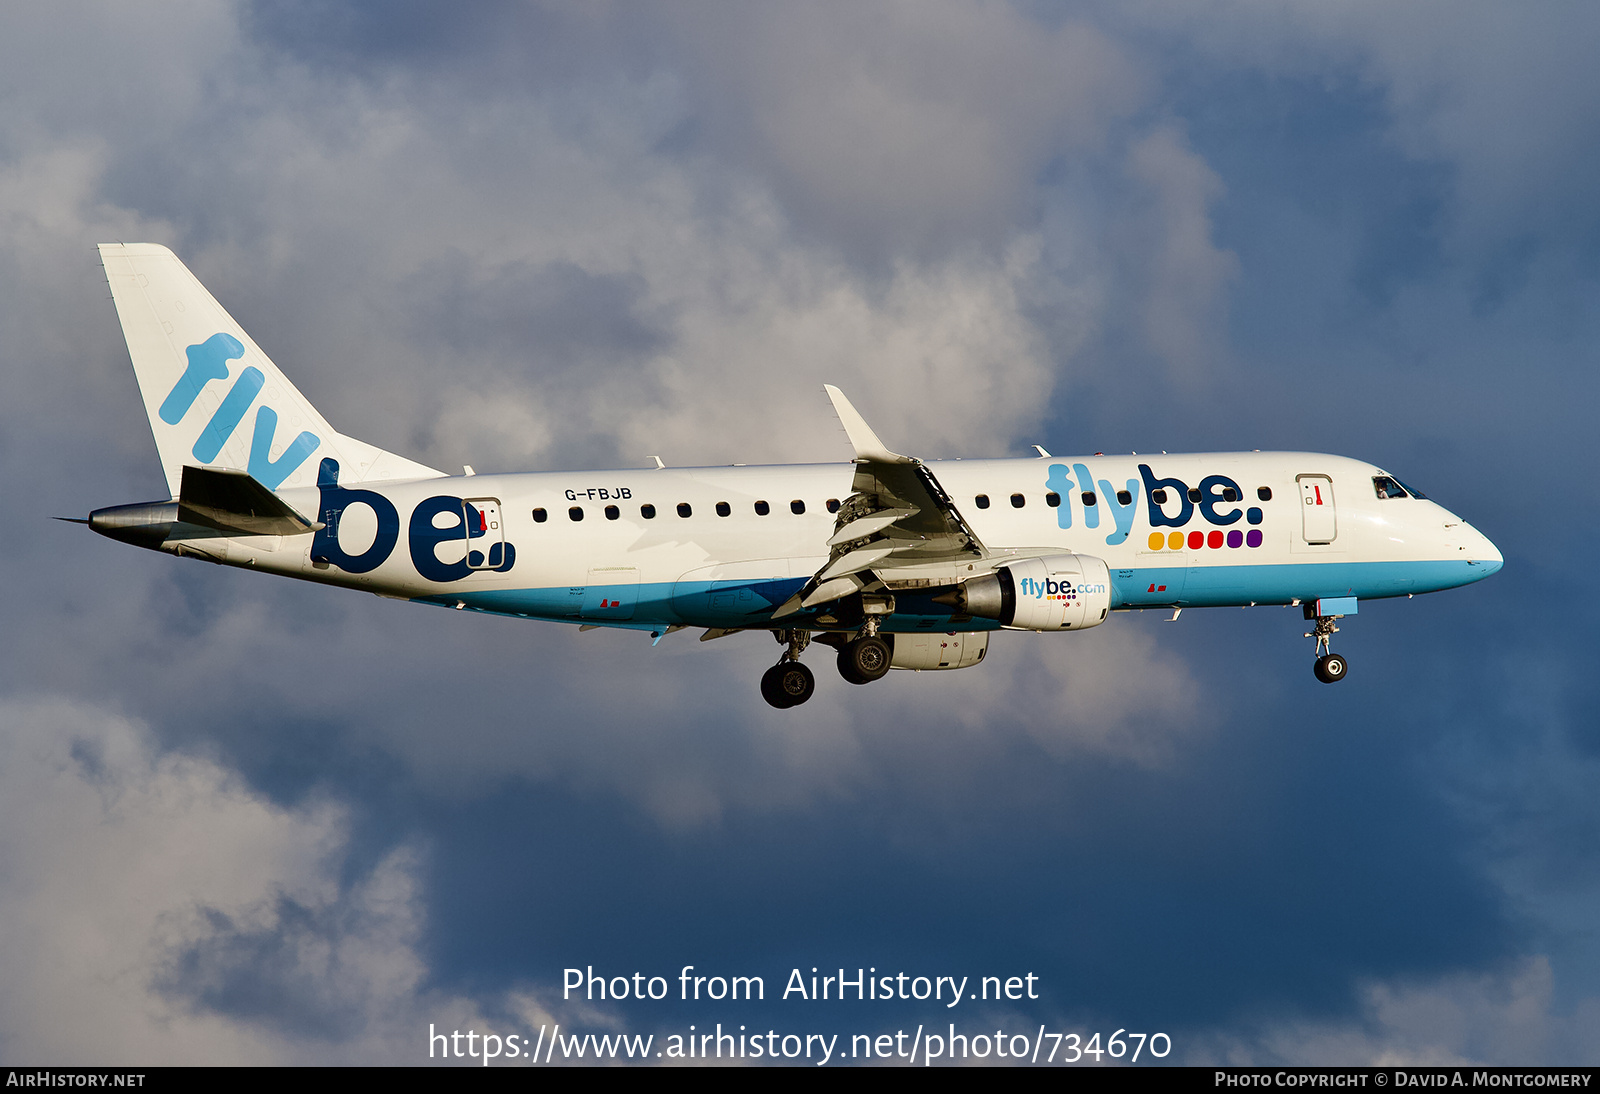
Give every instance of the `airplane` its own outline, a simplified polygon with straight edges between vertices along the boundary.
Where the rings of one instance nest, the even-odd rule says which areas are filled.
[[[746,631],[770,631],[784,648],[759,687],[768,704],[786,710],[812,697],[816,678],[800,657],[813,641],[833,648],[842,678],[860,686],[898,669],[947,670],[979,665],[996,630],[1079,631],[1100,625],[1115,611],[1220,606],[1299,605],[1315,639],[1314,672],[1326,684],[1344,679],[1349,664],[1329,647],[1338,619],[1357,614],[1359,601],[1412,595],[1471,584],[1500,570],[1503,556],[1485,535],[1379,466],[1309,451],[1054,457],[1040,446],[1030,458],[926,461],[890,451],[838,387],[824,385],[854,453],[848,464],[665,468],[537,473],[453,476],[335,431],[172,252],[159,244],[116,244],[98,247],[169,488],[170,499],[96,509],[82,523],[112,539],[150,549],[443,607],[663,636],[693,626],[703,642]]]

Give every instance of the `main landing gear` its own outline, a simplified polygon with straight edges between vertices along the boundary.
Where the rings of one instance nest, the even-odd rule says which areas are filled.
[[[862,685],[881,679],[891,668],[892,654],[890,646],[884,639],[877,636],[877,620],[869,617],[861,635],[841,645],[837,655],[837,666],[842,678],[853,684]]]
[[[1329,648],[1331,635],[1339,630],[1334,622],[1342,616],[1314,614],[1315,610],[1312,604],[1307,604],[1305,610],[1307,619],[1315,619],[1315,629],[1304,636],[1316,639],[1316,659],[1314,663],[1314,673],[1319,681],[1326,683],[1337,683],[1347,675],[1348,663],[1343,656],[1332,653]]]
[[[815,690],[815,675],[798,659],[810,643],[810,633],[803,630],[779,630],[773,632],[776,639],[787,647],[779,661],[762,675],[760,687],[763,698],[774,708],[785,709],[805,703]],[[838,647],[837,666],[844,679],[854,684],[867,684],[882,678],[891,668],[892,649],[888,641],[877,635],[877,620],[869,618],[861,632],[854,639],[837,632],[819,634],[818,641]]]
[[[772,706],[779,709],[786,709],[806,702],[814,694],[815,678],[810,669],[799,661],[799,657],[809,643],[809,633],[803,630],[774,631],[775,637],[787,647],[779,662],[764,673],[761,679],[760,687],[763,698]]]

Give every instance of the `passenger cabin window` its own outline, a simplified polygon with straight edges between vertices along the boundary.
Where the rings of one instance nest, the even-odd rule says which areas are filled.
[[[1405,489],[1393,478],[1386,476],[1374,476],[1372,482],[1378,499],[1402,498],[1407,496]]]
[[[1187,492],[1188,500],[1194,503],[1200,503],[1202,495],[1198,488],[1190,488]]]
[[[577,522],[584,520],[584,510],[580,507],[575,506],[569,509],[569,516],[572,521]]]
[[[532,512],[532,518],[537,523],[544,523],[548,518],[548,512],[543,508],[535,508]]]
[[[620,513],[619,508],[614,505],[607,505],[604,510],[605,517],[609,520],[615,520],[619,519]]]
[[[764,500],[759,500],[754,503],[754,510],[757,515],[764,516],[770,514],[770,506],[768,502]]]
[[[1081,494],[1081,500],[1084,506],[1089,507],[1094,507],[1097,503],[1096,493],[1090,491],[1086,491]]]
[[[978,509],[985,509],[989,508],[990,500],[986,494],[980,494],[975,497],[975,503]]]
[[[645,519],[654,519],[656,515],[656,507],[652,504],[647,504],[641,505],[641,516]]]
[[[1257,495],[1259,500],[1264,501],[1270,501],[1272,498],[1272,490],[1268,487],[1263,486],[1257,488]]]
[[[1121,490],[1116,493],[1117,500],[1120,505],[1127,506],[1132,504],[1132,496],[1130,492],[1126,490]]]
[[[803,500],[793,500],[790,504],[791,512],[797,515],[802,515],[805,511],[805,504]]]
[[[1223,497],[1225,502],[1235,502],[1239,500],[1238,492],[1233,487],[1225,487],[1223,491]]]
[[[1159,488],[1151,491],[1150,496],[1150,500],[1159,506],[1164,505],[1167,501],[1167,491],[1163,488]]]
[[[731,508],[728,502],[723,501],[716,503],[715,509],[718,517],[728,517],[731,513]]]
[[[826,503],[826,508],[829,513],[837,513],[841,506],[840,500],[836,498],[829,498]]]
[[[1055,508],[1060,506],[1061,500],[1059,493],[1053,492],[1046,493],[1045,499],[1047,506]]]
[[[1024,495],[1020,493],[1015,493],[1010,496],[1010,502],[1013,507],[1019,509],[1024,507],[1026,499]]]
[[[689,518],[692,514],[692,509],[689,503],[679,503],[676,507],[678,515],[682,518]]]

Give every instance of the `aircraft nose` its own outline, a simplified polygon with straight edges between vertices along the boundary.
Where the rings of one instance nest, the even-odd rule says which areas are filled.
[[[1474,541],[1468,544],[1469,564],[1476,570],[1481,571],[1481,576],[1486,577],[1500,570],[1503,565],[1503,555],[1493,542],[1473,528]]]

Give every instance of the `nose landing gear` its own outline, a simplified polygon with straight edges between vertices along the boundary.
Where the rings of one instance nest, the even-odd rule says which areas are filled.
[[[1331,600],[1309,601],[1304,608],[1305,618],[1315,620],[1315,629],[1304,636],[1316,639],[1316,658],[1314,662],[1314,673],[1317,679],[1325,683],[1337,683],[1347,675],[1348,663],[1343,656],[1332,653],[1329,647],[1331,635],[1338,632],[1336,621],[1343,614],[1324,613],[1336,603]],[[1353,598],[1348,600],[1348,614],[1354,614],[1355,603]],[[1346,608],[1347,603],[1342,600],[1336,605],[1341,609]]]
[[[1329,653],[1317,658],[1314,664],[1314,673],[1319,680],[1325,683],[1334,683],[1344,678],[1348,668],[1346,660],[1340,655]]]

